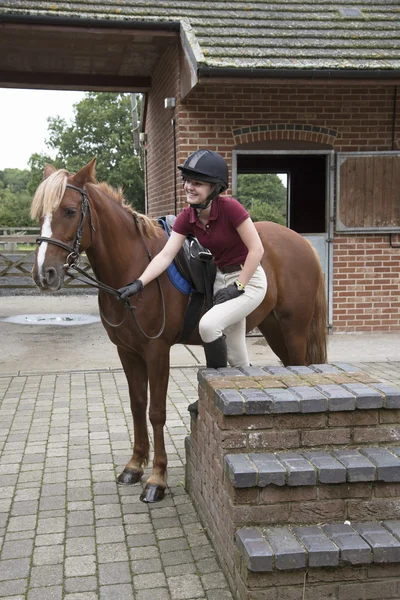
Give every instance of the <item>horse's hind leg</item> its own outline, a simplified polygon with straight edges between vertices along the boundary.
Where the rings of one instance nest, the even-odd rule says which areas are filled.
[[[280,316],[279,320],[286,348],[287,349],[288,361],[285,365],[298,366],[306,365],[307,342],[309,333],[310,320],[300,319],[298,315],[291,315]]]
[[[264,336],[271,349],[278,357],[285,366],[289,364],[289,358],[285,342],[280,324],[273,312],[271,312],[258,326],[258,328]]]
[[[309,326],[298,320],[293,315],[277,316],[272,312],[257,326],[266,339],[270,347],[282,362],[284,366],[305,365],[306,357],[307,342]]]
[[[143,474],[143,466],[147,465],[149,457],[149,441],[146,421],[147,399],[147,372],[146,363],[144,359],[135,353],[126,351],[118,347],[118,353],[128,382],[131,408],[134,430],[134,444],[132,457],[125,467],[123,471],[117,479],[117,484],[135,484],[140,480]]]
[[[150,388],[150,397],[149,418],[153,429],[154,445],[154,452],[153,467],[151,475],[147,480],[145,489],[139,498],[144,502],[156,502],[162,500],[164,497],[167,484],[167,456],[165,448],[164,435],[164,428],[166,420],[166,402],[169,374],[169,357],[170,347],[163,340],[155,340],[148,348],[149,357],[147,363]]]

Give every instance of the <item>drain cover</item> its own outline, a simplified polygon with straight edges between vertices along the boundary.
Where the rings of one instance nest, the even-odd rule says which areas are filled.
[[[39,325],[57,325],[66,326],[83,325],[93,323],[100,322],[100,318],[97,316],[82,314],[28,314],[24,315],[17,315],[1,319],[1,321],[16,324]]]

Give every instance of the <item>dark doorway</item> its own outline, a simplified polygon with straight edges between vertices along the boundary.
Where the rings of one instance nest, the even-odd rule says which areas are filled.
[[[327,223],[326,212],[327,208],[326,155],[290,154],[275,154],[269,153],[243,154],[239,151],[237,155],[237,174],[288,173],[288,205],[287,209],[288,221],[288,226],[300,234],[327,233]]]

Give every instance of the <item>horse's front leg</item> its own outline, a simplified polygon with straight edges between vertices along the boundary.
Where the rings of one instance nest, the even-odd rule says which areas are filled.
[[[164,439],[164,428],[166,420],[166,402],[169,374],[170,359],[169,354],[171,347],[161,340],[158,340],[149,345],[147,358],[148,372],[148,376],[150,387],[150,399],[149,418],[153,429],[154,443],[154,455],[152,472],[146,483],[146,487],[140,497],[143,502],[156,502],[162,500],[164,497],[167,484],[167,458]]]
[[[143,473],[143,467],[147,465],[149,458],[149,442],[146,419],[147,401],[147,368],[145,360],[136,353],[130,352],[118,347],[118,353],[128,382],[131,408],[134,430],[134,439],[133,454],[131,459],[126,465],[124,469],[117,479],[117,484],[134,484],[141,480]]]

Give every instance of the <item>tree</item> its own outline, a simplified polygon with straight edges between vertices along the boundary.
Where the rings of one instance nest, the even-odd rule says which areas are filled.
[[[240,174],[238,177],[238,184],[237,195],[238,199],[245,207],[249,212],[254,221],[262,221],[267,220],[276,222],[283,225],[286,225],[286,207],[287,191],[280,178],[274,174]]]
[[[27,189],[27,185],[30,177],[30,172],[26,170],[12,169],[8,168],[0,172],[0,225],[4,227],[19,227],[32,226],[33,224],[30,218],[30,211],[31,197]]]
[[[44,162],[49,162],[58,168],[65,168],[72,172],[76,172],[94,157],[97,157],[96,176],[99,181],[106,181],[114,187],[122,187],[126,200],[141,212],[144,208],[144,188],[143,175],[140,163],[140,158],[134,149],[132,129],[132,116],[131,99],[129,94],[88,92],[84,99],[74,105],[74,117],[71,124],[58,116],[48,118],[49,139],[45,143],[56,152],[56,159],[52,159],[42,154],[31,155],[30,163],[32,174],[30,189],[37,186],[42,179]]]

